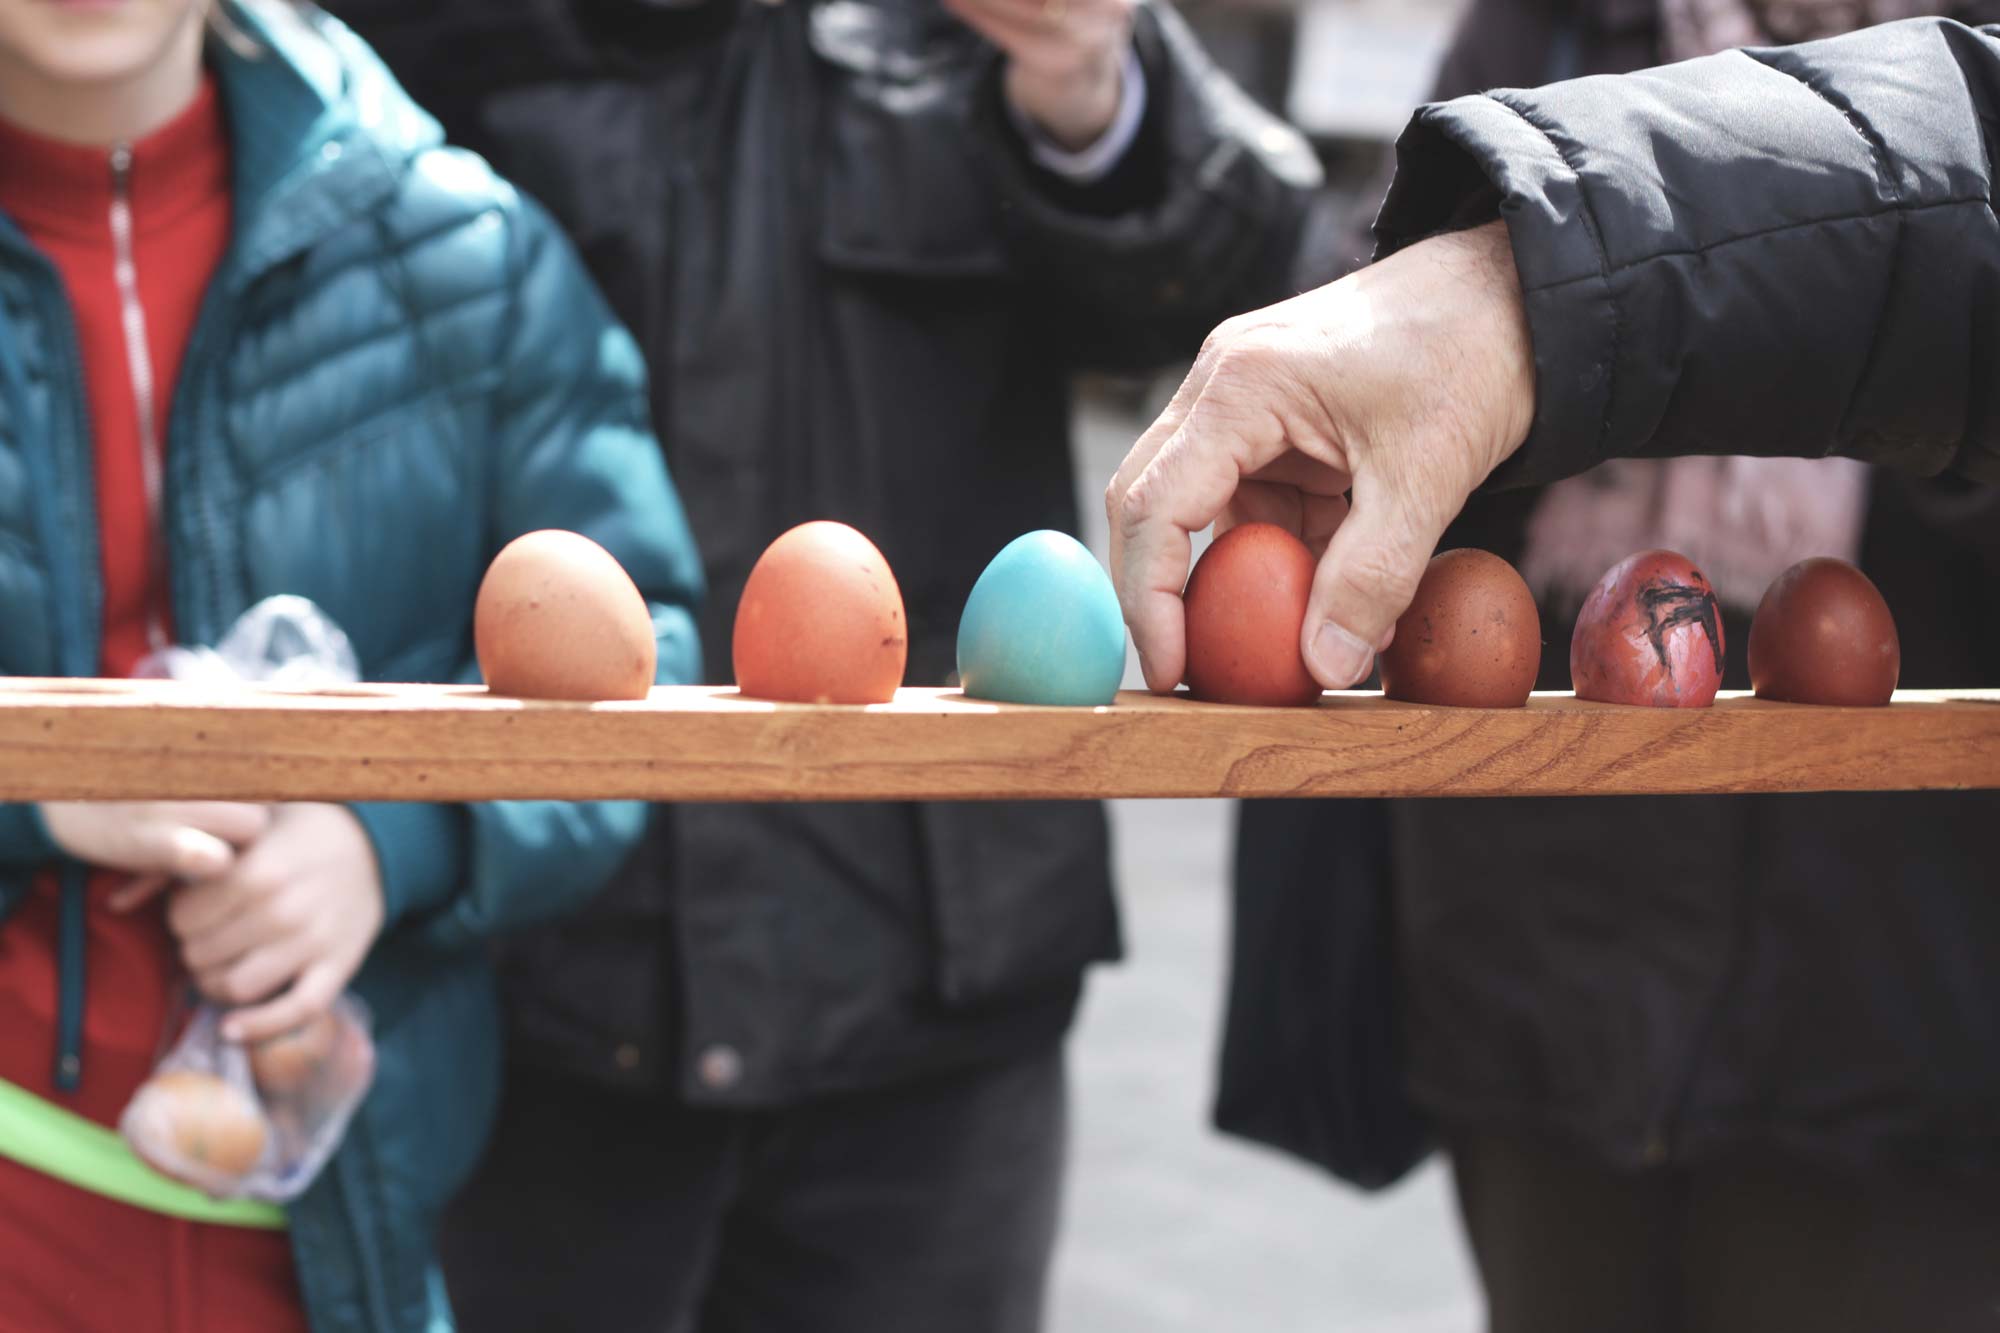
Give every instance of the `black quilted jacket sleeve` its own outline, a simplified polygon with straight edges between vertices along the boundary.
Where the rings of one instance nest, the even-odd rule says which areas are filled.
[[[1609,458],[1690,453],[1853,456],[1927,475],[1951,469],[1976,480],[2000,481],[2000,225],[1994,213],[1994,154],[2000,131],[2000,30],[1918,19],[1816,44],[1722,55],[1634,75],[1579,80],[1532,91],[1503,90],[1423,108],[1398,144],[1399,173],[1376,229],[1382,254],[1440,230],[1500,214],[1509,227],[1534,341],[1538,403],[1530,440],[1492,479],[1497,486],[1551,481]]]

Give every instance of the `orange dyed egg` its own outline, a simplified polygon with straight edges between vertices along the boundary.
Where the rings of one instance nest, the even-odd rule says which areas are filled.
[[[622,565],[599,544],[571,531],[547,530],[526,534],[509,543],[493,560],[479,590],[474,617],[476,651],[484,679],[493,693],[523,698],[566,700],[633,700],[646,698],[654,682],[657,647],[648,606]]]
[[[752,569],[737,608],[732,645],[736,685],[746,696],[803,703],[865,704],[890,702],[903,680],[908,648],[907,620],[899,586],[883,554],[859,531],[838,522],[813,521],[788,530],[769,546]]]
[[[1276,706],[1316,703],[1322,691],[1302,660],[1300,641],[1316,565],[1308,549],[1292,533],[1269,523],[1250,523],[1235,527],[1217,538],[1198,560],[1183,592],[1186,629],[1186,683],[1196,698],[1214,702]]]

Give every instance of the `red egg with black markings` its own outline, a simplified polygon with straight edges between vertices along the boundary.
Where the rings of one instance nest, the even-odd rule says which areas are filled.
[[[1405,614],[1398,620],[1390,646],[1379,657],[1383,691],[1387,698],[1429,705],[1495,708],[1524,707],[1534,687],[1542,656],[1539,611],[1530,588],[1511,564],[1496,555],[1473,548],[1442,552],[1430,561]]]
[[[1626,558],[1605,574],[1582,606],[1573,635],[1570,661],[1573,688],[1578,699],[1661,708],[1697,708],[1711,706],[1722,679],[1725,645],[1722,614],[1711,585],[1691,561],[1674,551],[1650,550]]]
[[[1844,561],[1820,556],[1797,563],[1780,575],[1765,593],[1754,616],[1747,649],[1752,686],[1758,698],[1810,704],[1842,706],[1881,706],[1889,703],[1900,676],[1900,641],[1893,615],[1879,590],[1862,571]]]
[[[1211,702],[1273,706],[1294,706],[1316,703],[1322,691],[1301,657],[1301,636],[1315,571],[1313,556],[1295,535],[1271,523],[1246,523],[1218,536],[1197,562],[1183,592],[1186,630],[1186,683],[1194,697]]]

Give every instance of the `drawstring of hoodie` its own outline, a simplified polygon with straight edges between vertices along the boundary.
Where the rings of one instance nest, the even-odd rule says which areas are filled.
[[[82,1035],[87,945],[87,873],[81,865],[67,864],[60,871],[57,986],[58,992],[54,1086],[69,1093],[79,1086],[82,1070]]]

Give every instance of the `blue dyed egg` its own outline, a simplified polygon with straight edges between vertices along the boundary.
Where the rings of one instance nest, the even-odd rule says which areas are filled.
[[[1024,535],[1005,546],[980,576],[965,606],[958,633],[957,656],[960,679],[966,696],[992,701],[1063,706],[1098,706],[1112,703],[1125,671],[1126,633],[1118,601],[1109,577],[1086,547],[1065,533],[1043,530]]]

